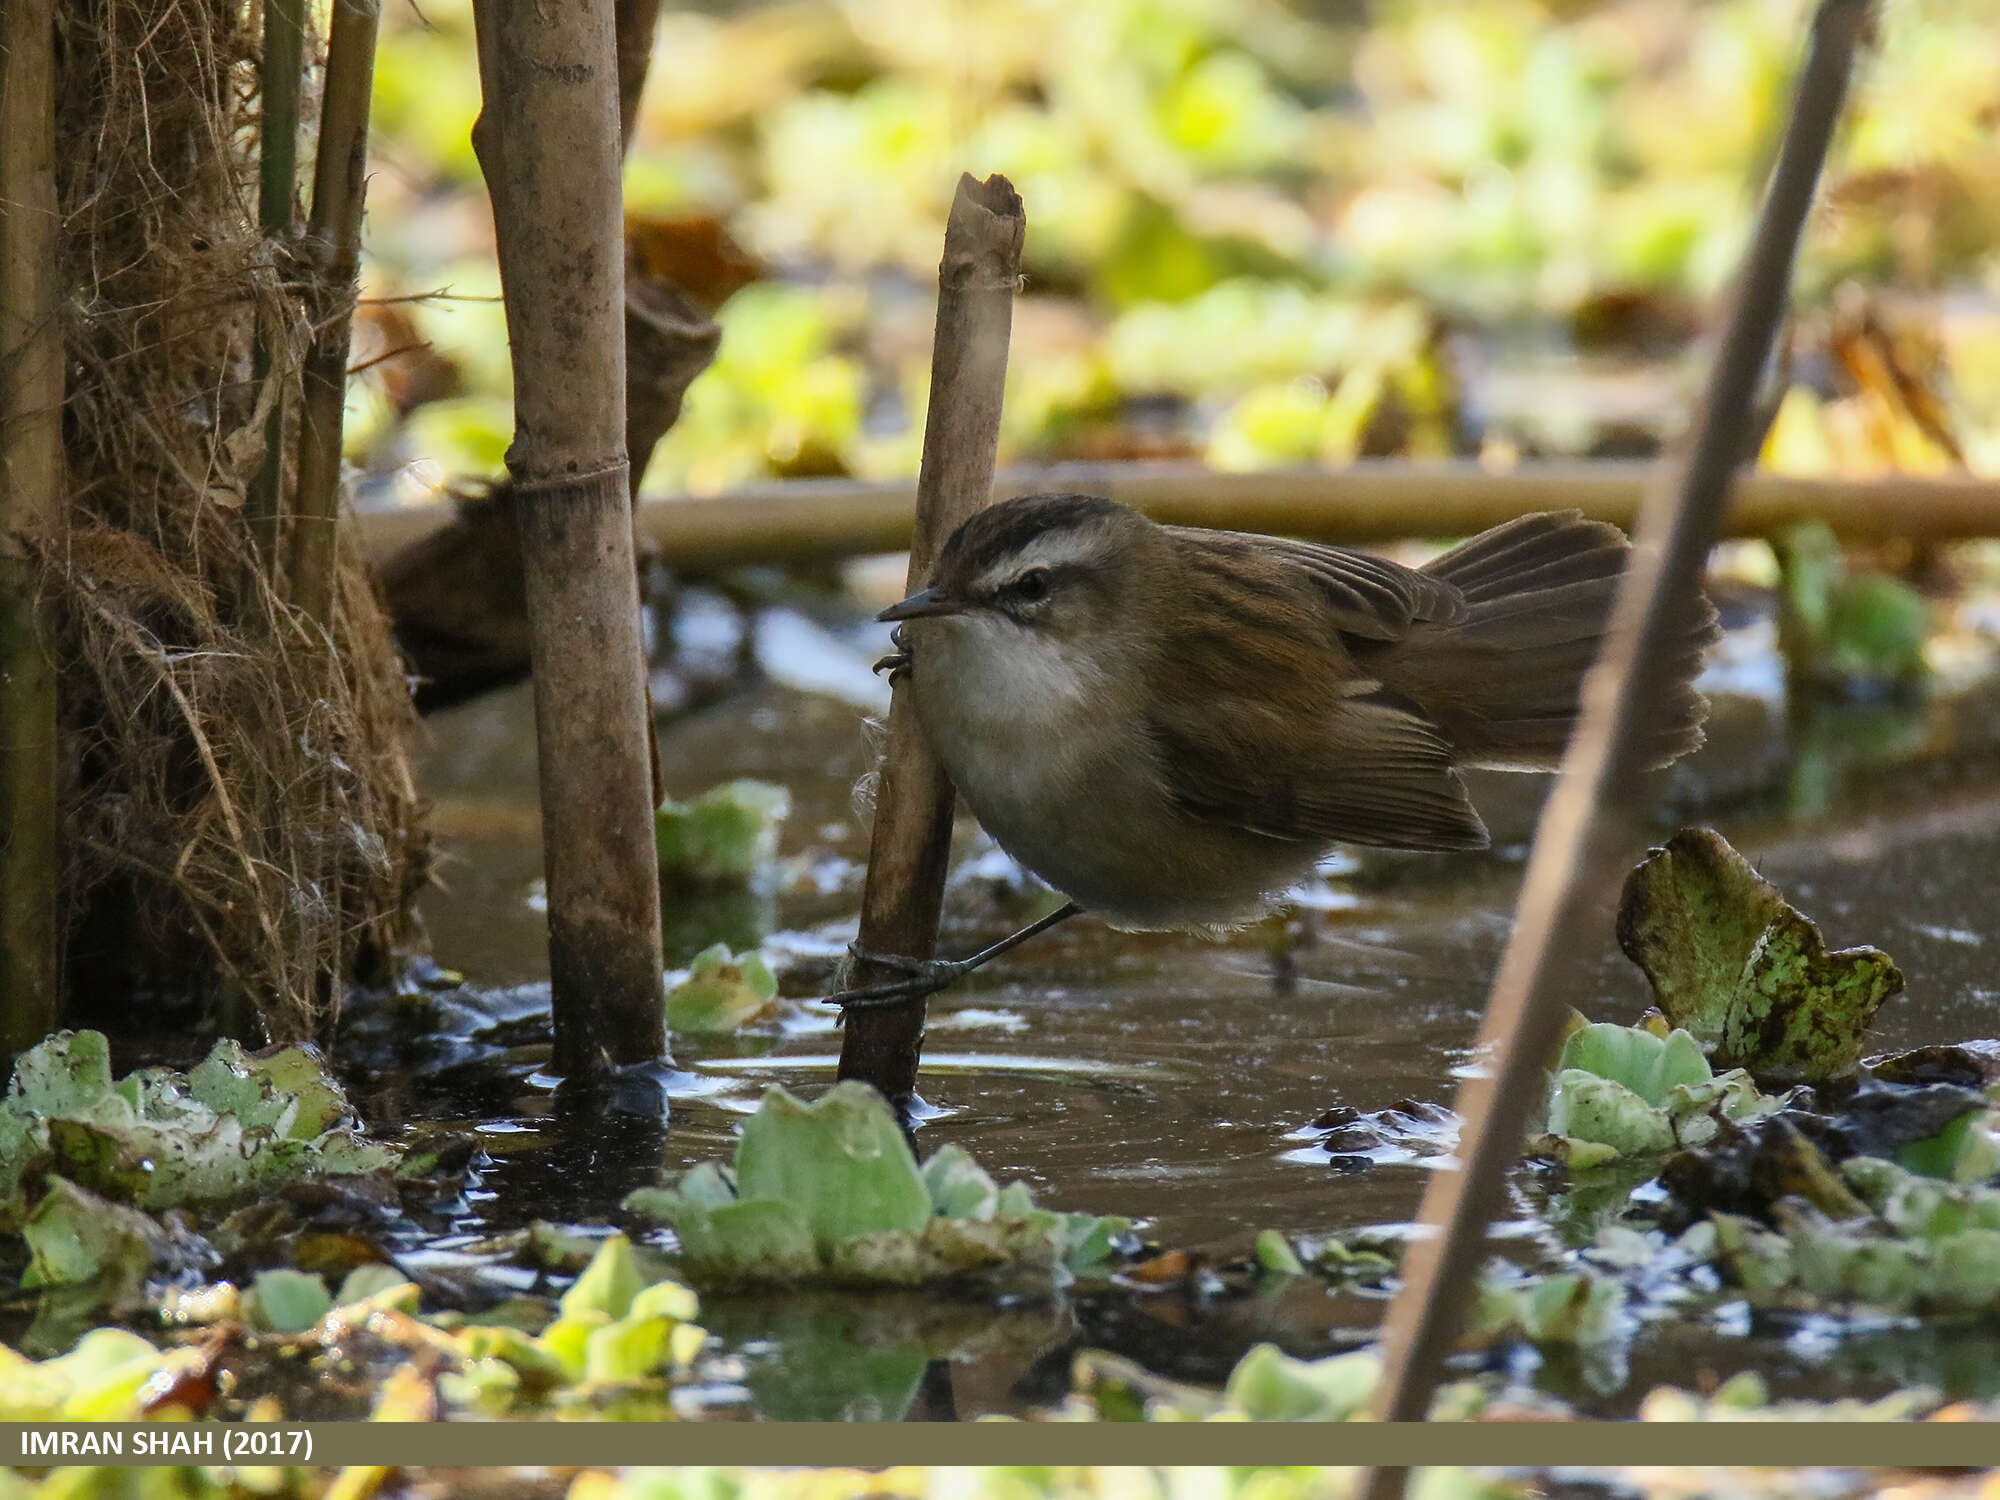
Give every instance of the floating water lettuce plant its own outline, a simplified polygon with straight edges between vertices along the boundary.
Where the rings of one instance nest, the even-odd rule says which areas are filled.
[[[1677,1029],[1663,1036],[1648,1028],[1596,1023],[1572,1029],[1559,1056],[1547,1112],[1547,1134],[1536,1142],[1536,1150],[1580,1170],[1628,1157],[1641,1157],[1711,1140],[1719,1128],[1718,1117],[1745,1121],[1781,1108],[1783,1101],[1760,1094],[1746,1073],[1734,1069],[1717,1076],[1689,1033]]]
[[[460,1403],[504,1410],[518,1394],[563,1393],[574,1399],[600,1388],[633,1384],[690,1365],[708,1338],[692,1321],[699,1305],[693,1291],[671,1279],[648,1283],[625,1236],[610,1236],[582,1274],[561,1297],[557,1317],[535,1337],[507,1326],[470,1326],[457,1329],[450,1339],[465,1363],[450,1377],[445,1394]]]
[[[1793,681],[1824,686],[1890,686],[1922,680],[1926,671],[1924,648],[1930,629],[1930,607],[1921,593],[1909,584],[1877,569],[1850,570],[1836,534],[1825,522],[1816,520],[1795,524],[1778,537],[1773,548],[1780,564],[1780,641]]]
[[[1781,1197],[1770,1207],[1770,1226],[1745,1216],[1716,1212],[1684,1234],[1682,1241],[1721,1264],[1738,1284],[1754,1294],[1788,1293],[1810,1299],[1862,1303],[1892,1311],[1989,1312],[2000,1310],[2000,1189],[1925,1178],[1878,1157],[1854,1157],[1841,1164],[1840,1173],[1867,1211],[1836,1219],[1802,1197]]]
[[[667,1027],[676,1034],[710,1034],[731,1032],[770,1008],[777,993],[777,981],[758,952],[733,953],[726,943],[717,943],[695,955],[687,977],[669,988],[665,999]]]
[[[0,1110],[0,1228],[20,1228],[50,1174],[102,1198],[152,1212],[184,1204],[222,1202],[307,1177],[369,1174],[394,1168],[395,1148],[365,1139],[355,1126],[352,1107],[309,1049],[293,1045],[250,1055],[235,1041],[218,1041],[206,1060],[186,1075],[163,1068],[140,1069],[114,1082],[102,1033],[59,1032],[22,1055]]]
[[[1374,1350],[1359,1350],[1315,1360],[1297,1360],[1268,1343],[1255,1346],[1233,1367],[1224,1389],[1224,1410],[1252,1421],[1345,1421],[1364,1415],[1380,1381],[1383,1362]]]
[[[1577,1270],[1538,1276],[1518,1277],[1489,1274],[1482,1278],[1472,1324],[1473,1338],[1485,1342],[1516,1336],[1539,1346],[1562,1344],[1585,1345],[1601,1344],[1621,1337],[1627,1330],[1625,1288],[1616,1280]]]
[[[0,1421],[132,1421],[148,1414],[147,1393],[170,1385],[176,1372],[199,1363],[202,1356],[194,1349],[163,1350],[128,1330],[106,1327],[87,1332],[71,1352],[38,1363],[0,1344]]]
[[[1742,1068],[1765,1087],[1826,1081],[1855,1071],[1869,1023],[1884,1001],[1903,990],[1903,977],[1886,954],[1870,946],[1828,952],[1821,932],[1712,829],[1685,828],[1635,868],[1625,883],[1618,916],[1618,938],[1626,954],[1645,971],[1668,1025],[1688,1032],[1718,1068]]]
[[[784,787],[746,779],[727,782],[682,803],[670,800],[655,813],[657,849],[663,878],[680,885],[720,886],[749,884],[768,869],[776,853],[779,826],[790,811],[790,794]]]
[[[774,1086],[741,1132],[733,1168],[707,1162],[687,1173],[673,1190],[640,1189],[624,1200],[627,1210],[671,1225],[679,1239],[683,1263],[692,1277],[715,1284],[804,1282],[911,1285],[979,1273],[1022,1271],[1059,1279],[1105,1264],[1130,1226],[1127,1220],[1039,1210],[1022,1182],[1000,1188],[961,1148],[948,1144],[918,1167],[886,1103],[867,1085],[848,1080],[809,1105]]]

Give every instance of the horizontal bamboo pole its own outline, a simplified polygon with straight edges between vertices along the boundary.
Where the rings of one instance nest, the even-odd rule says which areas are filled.
[[[1625,527],[1634,520],[1651,466],[1627,461],[1527,462],[1502,472],[1471,461],[1426,464],[1366,459],[1340,469],[1221,473],[1186,463],[1069,464],[1002,470],[995,478],[996,495],[1071,490],[1106,495],[1136,506],[1163,521],[1358,543],[1471,534],[1527,512],[1572,508]],[[642,498],[637,527],[675,566],[700,567],[903,551],[911,544],[916,481],[795,480],[755,486],[708,498]],[[1967,475],[1831,479],[1749,472],[1738,478],[1723,530],[1727,536],[1769,536],[1798,520],[1819,519],[1851,542],[1905,538],[1919,543],[2000,535],[2000,481]],[[382,556],[435,530],[450,517],[444,506],[367,512],[361,526],[370,551]]]

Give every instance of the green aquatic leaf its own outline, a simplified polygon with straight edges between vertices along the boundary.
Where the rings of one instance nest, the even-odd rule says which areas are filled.
[[[667,990],[665,1001],[668,1030],[678,1034],[727,1034],[770,1008],[777,992],[777,981],[758,952],[732,953],[726,944],[717,943],[694,957],[688,977]]]
[[[1829,953],[1820,932],[1711,829],[1686,828],[1640,864],[1626,881],[1618,918],[1620,946],[1646,973],[1668,1024],[1689,1031],[1718,1067],[1741,1067],[1761,1084],[1817,1083],[1852,1072],[1861,1057],[1867,1027],[1881,1005],[1904,987],[1901,975],[1887,955],[1868,946]]]
[[[308,1177],[372,1174],[392,1168],[398,1158],[394,1148],[362,1139],[347,1123],[353,1111],[312,1050],[294,1045],[251,1056],[232,1041],[218,1042],[206,1060],[187,1075],[160,1068],[141,1069],[112,1085],[106,1045],[100,1033],[60,1033],[20,1057],[9,1096],[0,1106],[0,1186],[9,1189],[0,1221],[17,1220],[25,1209],[18,1196],[28,1173],[52,1170],[95,1193],[151,1211],[188,1204],[229,1201]]]
[[[568,1320],[587,1314],[600,1314],[613,1320],[625,1317],[633,1300],[646,1284],[637,1264],[629,1239],[621,1234],[614,1234],[605,1240],[587,1268],[564,1293],[559,1302],[561,1316]]]
[[[5,1101],[5,1108],[16,1115],[66,1116],[84,1112],[112,1093],[108,1043],[102,1032],[62,1030],[19,1056]]]
[[[131,1421],[141,1417],[141,1394],[158,1375],[201,1358],[195,1350],[161,1351],[136,1334],[118,1328],[100,1328],[85,1333],[70,1352],[35,1364],[0,1345],[0,1421]]]
[[[365,1302],[375,1306],[396,1305],[402,1311],[414,1313],[420,1293],[418,1287],[393,1266],[385,1264],[367,1264],[356,1267],[346,1275],[333,1298],[334,1308],[345,1309]]]
[[[1568,1034],[1558,1059],[1558,1071],[1580,1070],[1623,1085],[1650,1106],[1665,1106],[1671,1089],[1710,1082],[1713,1075],[1710,1066],[1693,1037],[1683,1030],[1675,1030],[1663,1039],[1642,1028],[1596,1023],[1577,1028]]]
[[[991,1177],[957,1143],[946,1143],[923,1164],[921,1174],[935,1213],[956,1219],[987,1220],[995,1216],[999,1200],[999,1190]]]
[[[699,884],[743,884],[765,871],[775,856],[779,829],[790,810],[790,793],[782,786],[746,779],[723,784],[684,802],[670,801],[655,812],[656,842],[663,878]]]
[[[1623,1331],[1626,1294],[1621,1282],[1581,1271],[1566,1271],[1515,1282],[1482,1279],[1473,1327],[1481,1338],[1518,1336],[1538,1345],[1599,1345],[1614,1339]]]
[[[779,1199],[757,1199],[728,1203],[702,1214],[691,1234],[678,1219],[672,1221],[690,1259],[741,1279],[778,1281],[811,1278],[822,1266],[822,1253],[800,1208]]]
[[[1264,1271],[1279,1275],[1293,1276],[1304,1274],[1304,1267],[1282,1231],[1267,1229],[1258,1232],[1253,1253],[1259,1267]]]
[[[269,1127],[292,1139],[310,1140],[353,1118],[353,1110],[342,1091],[329,1075],[316,1049],[296,1044],[273,1048],[259,1054],[248,1054],[232,1039],[219,1040],[206,1059],[189,1074],[188,1094],[220,1114],[234,1114],[246,1130]]]
[[[1040,1209],[1023,1182],[999,1189],[960,1147],[948,1144],[919,1168],[910,1155],[901,1130],[876,1091],[858,1083],[842,1083],[808,1106],[777,1087],[768,1092],[739,1139],[734,1174],[713,1162],[685,1173],[677,1189],[639,1189],[624,1199],[625,1210],[671,1225],[690,1274],[720,1284],[807,1282],[904,1286],[1000,1271],[1026,1273],[1059,1284],[1114,1257],[1131,1224],[1126,1219]]]
[[[47,1178],[47,1189],[21,1230],[31,1258],[22,1283],[26,1288],[97,1283],[104,1301],[115,1305],[141,1286],[168,1237],[160,1224],[142,1212],[104,1199],[58,1176]]]
[[[1373,1350],[1359,1350],[1314,1361],[1300,1360],[1284,1354],[1275,1344],[1257,1344],[1233,1368],[1224,1389],[1226,1409],[1253,1421],[1347,1421],[1363,1413],[1372,1398],[1382,1375],[1381,1359]]]
[[[1896,1163],[1909,1171],[1954,1182],[1967,1183],[1986,1182],[2000,1173],[2000,1111],[1974,1109],[1959,1116],[1932,1137],[1904,1144],[1896,1150]]]
[[[254,1325],[281,1334],[301,1333],[315,1326],[335,1305],[322,1277],[315,1274],[287,1268],[263,1271],[256,1276],[245,1302],[246,1315]]]
[[[897,1123],[880,1096],[866,1084],[850,1080],[839,1083],[810,1105],[777,1087],[767,1091],[758,1111],[745,1125],[736,1153],[738,1195],[743,1199],[775,1199],[798,1207],[822,1254],[859,1235],[888,1231],[919,1232],[931,1213],[930,1196]]]
[[[1664,1109],[1648,1104],[1640,1094],[1620,1083],[1579,1069],[1566,1069],[1557,1075],[1549,1110],[1549,1127],[1552,1134],[1608,1149],[1622,1156],[1665,1152],[1676,1144],[1672,1124]],[[1589,1163],[1610,1159],[1597,1152],[1585,1154]]]

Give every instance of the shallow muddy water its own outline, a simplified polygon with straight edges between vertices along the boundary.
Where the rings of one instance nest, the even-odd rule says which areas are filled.
[[[1294,916],[1219,942],[1118,934],[1083,919],[1037,941],[933,1001],[920,1091],[937,1113],[920,1130],[923,1151],[960,1141],[995,1178],[1025,1177],[1047,1206],[1135,1216],[1149,1239],[1230,1258],[1266,1226],[1305,1236],[1406,1222],[1449,1131],[1419,1107],[1448,1105],[1502,945],[1545,778],[1485,776],[1474,789],[1496,837],[1487,856],[1374,856],[1337,863]],[[568,1116],[543,1069],[547,1037],[531,693],[525,685],[433,718],[424,774],[447,862],[424,911],[437,958],[468,981],[420,1006],[358,1006],[345,1061],[376,1129],[453,1124],[476,1132],[491,1160],[463,1218],[412,1258],[443,1269],[483,1234],[540,1219],[612,1223],[625,1193],[729,1150],[734,1126],[771,1082],[811,1093],[831,1081],[840,1036],[824,1007],[788,1003],[781,1025],[718,1041],[676,1038],[669,1124],[646,1113]],[[2000,853],[2000,691],[1989,685],[1913,706],[1827,708],[1790,726],[1772,697],[1719,692],[1708,747],[1664,777],[1653,833],[1693,820],[1717,826],[1839,944],[1873,942],[1893,954],[1909,983],[1876,1025],[1881,1050],[2000,1034],[2000,919],[1990,874]],[[1258,1338],[1312,1354],[1365,1341],[1381,1300],[1306,1279],[1274,1298],[1099,1294],[1009,1311],[916,1297],[710,1300],[702,1318],[741,1359],[741,1376],[689,1397],[718,1415],[943,1417],[1025,1409],[1060,1396],[1075,1347],[1114,1347],[1175,1378],[1215,1381]],[[850,795],[869,758],[857,704],[766,679],[661,724],[660,753],[676,796],[746,775],[790,788],[781,885],[768,901],[670,901],[670,964],[723,936],[740,946],[768,925],[786,997],[819,994],[853,925],[867,831]],[[1572,1360],[1508,1368],[1593,1410],[1624,1412],[1650,1386],[1757,1367],[1778,1394],[1866,1394],[1919,1380],[1962,1396],[2000,1393],[1991,1327],[1764,1321],[1720,1297],[1715,1307],[1651,1324],[1634,1345],[1629,1382]],[[1042,909],[969,825],[962,827],[942,951],[971,951]],[[1593,989],[1576,1002],[1597,1019],[1633,1020],[1648,1001],[1642,976],[1617,952],[1608,916],[1576,939],[1599,955]],[[1517,1220],[1496,1232],[1520,1246],[1546,1235],[1524,1174]],[[826,672],[861,698],[861,640]],[[1385,1132],[1373,1117],[1400,1105],[1418,1115]]]

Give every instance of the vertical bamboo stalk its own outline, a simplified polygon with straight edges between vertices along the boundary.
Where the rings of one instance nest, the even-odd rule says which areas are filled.
[[[33,543],[55,536],[61,527],[64,471],[61,425],[64,371],[59,272],[59,217],[54,168],[55,27],[52,0],[0,0],[0,216],[0,1054],[0,1068],[56,1027],[60,978],[57,894],[57,679],[37,611]]]
[[[333,0],[313,190],[306,249],[319,263],[318,287],[335,302],[318,327],[304,365],[297,490],[290,540],[291,599],[319,626],[331,628],[334,594],[334,566],[347,368],[365,193],[365,170],[379,0]]]
[[[304,0],[264,0],[263,33],[259,72],[260,127],[259,231],[268,242],[291,235],[304,38]],[[266,567],[275,581],[281,574],[278,552],[287,422],[286,392],[280,390],[270,407],[265,426],[265,452],[246,496],[245,516]],[[253,378],[260,390],[273,369],[273,349],[283,332],[270,326],[267,314],[253,352]]]
[[[983,183],[962,176],[945,231],[928,409],[908,578],[911,591],[925,586],[944,542],[961,523],[990,501],[1015,296],[1026,226],[1021,200],[1008,180],[995,174]],[[904,685],[898,685],[892,699],[860,921],[860,948],[925,959],[934,953],[947,866],[955,793],[943,769],[922,738]],[[847,1018],[837,1076],[867,1081],[892,1101],[902,1102],[914,1092],[927,1006],[918,1000],[907,1005],[854,1011]],[[893,976],[875,974],[864,963],[853,978],[858,986]]]
[[[665,1054],[658,874],[653,829],[648,730],[625,444],[623,247],[614,20],[611,0],[543,6],[482,0],[475,6],[485,103],[473,137],[491,193],[515,377],[516,434],[507,456],[531,622],[557,1068],[567,1073],[656,1059]]]
[[[1486,1230],[1561,1028],[1565,998],[1592,949],[1560,940],[1590,908],[1594,893],[1616,888],[1616,861],[1626,854],[1649,712],[1662,690],[1663,650],[1685,601],[1697,588],[1741,458],[1758,382],[1784,312],[1795,251],[1846,90],[1853,54],[1867,17],[1867,0],[1822,0],[1782,148],[1685,459],[1662,467],[1641,508],[1630,569],[1621,586],[1603,654],[1586,680],[1582,716],[1555,791],[1541,819],[1510,943],[1494,982],[1479,1043],[1494,1058],[1489,1072],[1462,1084],[1456,1103],[1463,1125],[1457,1170],[1432,1174],[1419,1215],[1428,1235],[1413,1242],[1383,1333],[1386,1366],[1376,1414],[1389,1421],[1423,1420],[1449,1345],[1457,1337],[1484,1255]],[[1370,1472],[1365,1493],[1373,1500],[1389,1500],[1402,1494],[1404,1470],[1384,1468]]]

